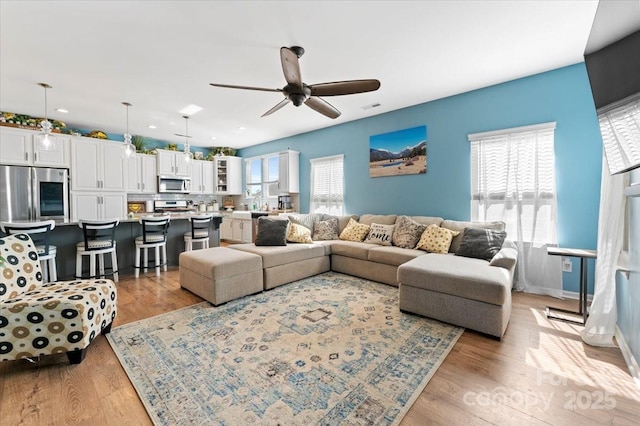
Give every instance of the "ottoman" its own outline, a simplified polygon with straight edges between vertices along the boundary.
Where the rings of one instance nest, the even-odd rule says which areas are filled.
[[[262,258],[258,255],[230,249],[223,247],[216,247],[207,249],[180,253],[179,260],[180,286],[210,302],[215,306],[241,297],[262,291],[263,285]]]

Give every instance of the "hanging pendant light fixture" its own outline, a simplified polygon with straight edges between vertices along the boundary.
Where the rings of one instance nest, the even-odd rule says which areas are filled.
[[[40,86],[44,88],[45,94],[44,101],[45,99],[44,114],[44,118],[40,125],[43,136],[42,142],[41,149],[46,150],[50,150],[52,147],[52,142],[49,136],[51,132],[52,126],[47,117],[47,90],[53,87],[46,83],[36,83]]]
[[[126,157],[131,157],[135,154],[136,150],[135,146],[132,143],[132,137],[129,131],[129,116],[128,111],[131,104],[127,102],[122,102],[122,104],[126,106],[126,133],[124,134],[125,152]]]
[[[188,133],[188,121],[189,117],[190,116],[186,115],[182,117],[185,119],[185,129],[186,131],[184,136],[185,138],[184,150],[185,160],[189,163],[192,159],[193,161],[194,156],[190,149],[190,145],[189,140],[190,137]]]

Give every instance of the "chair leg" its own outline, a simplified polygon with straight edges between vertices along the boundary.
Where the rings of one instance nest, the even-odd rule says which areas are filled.
[[[154,249],[155,255],[155,260],[154,258],[155,263],[156,275],[159,275],[160,273],[160,267],[161,263],[160,254],[160,248],[159,246],[155,246],[155,251]]]
[[[91,279],[95,279],[96,277],[96,255],[92,253],[91,255],[90,253],[90,274],[89,278]]]
[[[49,282],[49,273],[48,262],[47,260],[43,260],[40,262],[43,278],[43,282],[45,283]]]
[[[111,263],[113,271],[113,281],[117,283],[119,278],[118,271],[118,266],[116,250],[114,249],[111,253]]]
[[[185,251],[191,251],[192,249],[192,242],[190,238],[185,238]]]
[[[101,253],[97,255],[98,259],[99,275],[100,278],[104,278],[105,276],[105,271],[104,273],[105,268],[104,263],[104,255],[105,254]]]
[[[135,273],[135,277],[138,278],[141,264],[140,266],[140,255],[141,249],[140,247],[136,247],[135,252],[135,261],[134,265]]]
[[[145,273],[147,272],[148,264],[148,249],[149,248],[145,247],[143,249],[142,247],[143,253],[143,272]]]
[[[101,333],[102,335],[106,335],[106,334],[110,333],[112,327],[113,321],[112,322],[108,324],[105,328],[102,329]]]
[[[77,350],[71,351],[66,352],[67,356],[69,360],[70,364],[74,365],[79,364],[84,360],[85,356],[86,356],[87,348],[78,351]]]
[[[82,278],[82,261],[83,257],[81,253],[79,252],[77,252],[76,257],[76,271],[75,278],[80,279]]]
[[[166,243],[162,246],[163,264],[163,269],[166,273],[167,271],[167,263],[168,263],[166,251]]]
[[[51,282],[56,282],[57,280],[57,269],[56,258],[54,257],[49,260],[50,264],[50,274]]]

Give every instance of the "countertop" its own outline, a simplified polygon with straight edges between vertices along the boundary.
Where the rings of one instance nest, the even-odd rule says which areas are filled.
[[[138,222],[141,217],[152,216],[162,216],[163,214],[156,213],[152,214],[148,214],[143,214],[135,215],[132,217],[120,218],[120,223],[133,223]],[[168,214],[171,218],[171,220],[187,220],[191,216],[202,214],[206,214],[208,213],[196,212],[191,213],[172,213]],[[55,223],[56,227],[67,226],[77,226],[79,222],[68,219],[69,220],[56,220]],[[221,213],[223,212],[209,212],[215,219],[217,217],[221,218],[227,216]],[[38,222],[33,220],[17,220],[13,223],[27,223]]]

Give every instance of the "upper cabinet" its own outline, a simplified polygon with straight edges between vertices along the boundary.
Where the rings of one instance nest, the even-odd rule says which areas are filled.
[[[214,159],[214,179],[216,190],[215,194],[226,195],[238,195],[242,194],[242,158],[230,156],[216,156]]]
[[[214,162],[199,160],[194,160],[191,165],[191,194],[214,194]]]
[[[43,143],[43,137],[41,133],[37,131],[5,127],[0,127],[0,163],[4,164],[33,166],[70,168],[69,136],[60,134],[50,134],[49,138],[50,143],[47,147]]]
[[[156,155],[137,154],[132,157],[125,160],[127,167],[127,183],[126,187],[127,193],[156,193],[157,186],[156,179]]]
[[[186,159],[184,152],[158,149],[157,152],[157,176],[183,176],[187,177],[191,175],[190,164]]]
[[[125,163],[125,153],[124,144],[117,142],[81,137],[75,137],[72,144],[71,155],[72,160],[71,177],[71,190],[125,191],[126,186]]]
[[[299,193],[299,152],[290,150],[279,152],[278,187],[278,191],[281,193]]]

